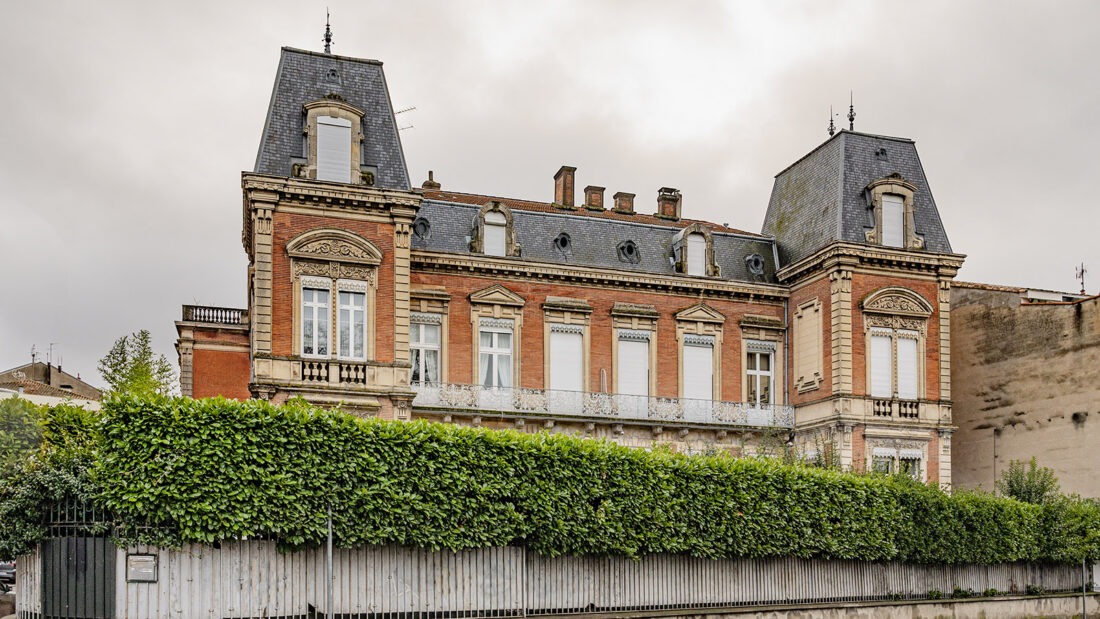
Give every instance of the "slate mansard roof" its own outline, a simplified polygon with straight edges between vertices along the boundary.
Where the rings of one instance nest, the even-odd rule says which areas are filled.
[[[381,188],[406,190],[411,187],[381,62],[283,47],[255,166],[254,172],[279,176],[291,176],[293,160],[304,161],[303,125],[305,120],[303,105],[308,102],[322,99],[331,94],[339,95],[349,104],[365,112],[362,127],[365,143],[363,164],[377,167],[376,186]]]
[[[566,212],[546,203],[440,191],[426,191],[418,216],[428,221],[431,232],[424,237],[413,235],[413,249],[470,255],[469,239],[474,230],[481,206],[495,199],[511,208],[516,239],[521,247],[521,259],[534,261],[653,274],[686,277],[676,272],[671,262],[673,238],[680,230],[694,223],[700,223],[710,229],[722,280],[769,284],[777,284],[774,241],[769,238],[709,223],[689,220],[667,221],[648,215],[624,215],[607,211],[589,211],[583,208]],[[635,264],[619,260],[618,245],[629,240],[636,244],[641,259]],[[751,273],[745,259],[754,253],[763,259],[763,274]],[[571,250],[564,254],[554,244],[554,239],[564,231],[571,238]]]
[[[914,197],[914,231],[924,239],[924,251],[935,253],[953,253],[913,141],[908,139],[881,136],[850,131],[841,131],[776,176],[762,232],[776,238],[781,262],[785,265],[796,262],[836,241],[866,244],[865,232],[873,228],[873,218],[863,189],[871,182],[897,173],[917,188]]]

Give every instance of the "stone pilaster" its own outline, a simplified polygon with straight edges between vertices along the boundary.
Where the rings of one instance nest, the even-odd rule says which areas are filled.
[[[950,342],[951,338],[950,327],[950,305],[951,289],[950,280],[940,279],[938,289],[939,341],[940,397],[941,401],[951,401],[951,371]]]
[[[394,255],[394,360],[399,363],[408,363],[410,359],[409,354],[410,323],[411,259],[411,223],[417,212],[413,209],[394,205],[391,210],[394,221],[395,246]]]
[[[942,488],[950,488],[952,484],[952,478],[951,473],[952,469],[951,456],[951,445],[952,431],[942,428],[939,432],[939,482]]]
[[[180,370],[179,380],[180,384],[181,394],[186,397],[192,397],[193,393],[193,364],[194,334],[191,329],[183,329],[180,333],[176,346],[178,354],[178,359]]]
[[[271,355],[272,338],[273,252],[273,230],[272,219],[279,197],[277,192],[260,187],[246,187],[246,197],[250,211],[252,236],[251,243],[254,273],[252,296],[250,305],[251,317],[251,329],[250,336],[253,355],[260,354]]]
[[[837,394],[850,394],[852,390],[853,363],[852,354],[852,271],[844,269],[838,269],[830,274],[831,310],[831,349],[832,371],[832,393]]]

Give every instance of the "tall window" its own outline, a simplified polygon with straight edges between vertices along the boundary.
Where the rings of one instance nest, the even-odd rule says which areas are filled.
[[[774,364],[775,344],[771,342],[764,342],[748,341],[747,346],[746,372],[747,392],[747,402],[751,408],[765,408],[771,406],[774,402]]]
[[[302,287],[302,355],[325,356],[329,355],[329,289]]]
[[[919,335],[918,331],[899,329],[873,328],[871,332],[871,397],[889,399],[896,397],[902,400],[917,400],[919,396],[919,365],[918,342]]]
[[[550,348],[549,389],[556,391],[583,392],[583,371],[584,367],[583,350],[583,327],[576,325],[559,325],[555,324],[550,326]]]
[[[440,367],[441,327],[439,318],[435,316],[415,317],[410,326],[410,345],[412,368],[411,383],[416,384],[430,384],[440,382]]]
[[[649,396],[650,332],[625,329],[620,329],[618,333],[618,363],[617,392],[622,395],[643,396]]]
[[[706,276],[706,239],[703,234],[693,233],[687,236],[687,274],[695,276]]]
[[[484,254],[492,256],[504,256],[506,253],[506,241],[507,221],[505,217],[502,213],[495,211],[490,211],[484,214]]]
[[[712,400],[714,396],[714,348],[715,340],[713,336],[685,335],[683,350],[683,398],[693,400]]]
[[[324,116],[317,116],[317,171],[316,176],[318,180],[333,181],[345,183],[350,182],[351,159],[351,121],[343,118]]]
[[[361,359],[365,358],[364,342],[365,338],[365,296],[363,292],[340,290],[338,294],[338,311],[339,357]]]
[[[479,384],[484,387],[493,388],[510,388],[512,384],[513,329],[511,321],[495,320],[482,320],[479,330]]]
[[[904,202],[901,196],[885,193],[882,197],[882,216],[881,229],[883,245],[893,247],[904,247]]]
[[[924,477],[923,465],[924,457],[922,450],[906,448],[899,449],[884,447],[877,447],[872,450],[871,469],[874,473],[889,474],[897,473],[908,476],[921,481]]]

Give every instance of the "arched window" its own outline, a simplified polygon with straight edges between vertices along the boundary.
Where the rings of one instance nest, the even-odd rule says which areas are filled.
[[[692,276],[703,277],[719,276],[719,268],[715,261],[712,235],[710,229],[700,223],[694,223],[679,231],[672,239],[673,261],[677,272]]]
[[[686,271],[688,275],[699,276],[705,276],[707,271],[706,266],[706,253],[707,243],[704,235],[697,233],[692,233],[687,236],[687,267]]]
[[[483,254],[487,256],[520,256],[520,248],[515,238],[514,221],[511,209],[504,203],[497,201],[491,201],[481,207],[475,219],[473,233],[470,238],[469,247],[471,252]]]

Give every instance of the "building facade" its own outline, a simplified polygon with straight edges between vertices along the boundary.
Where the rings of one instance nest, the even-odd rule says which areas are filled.
[[[432,176],[415,188],[408,174],[381,63],[284,47],[254,171],[243,173],[243,245],[249,259],[247,309],[186,307],[177,327],[182,389],[186,395],[266,398],[278,402],[293,396],[370,415],[605,437],[632,446],[753,454],[778,442],[856,469],[903,470],[921,479],[951,484],[951,283],[964,257],[952,252],[912,140],[841,131],[778,174],[760,234],[684,217],[681,192],[662,186],[651,199],[588,185],[578,200],[574,167],[560,167],[544,202],[450,191]]]

